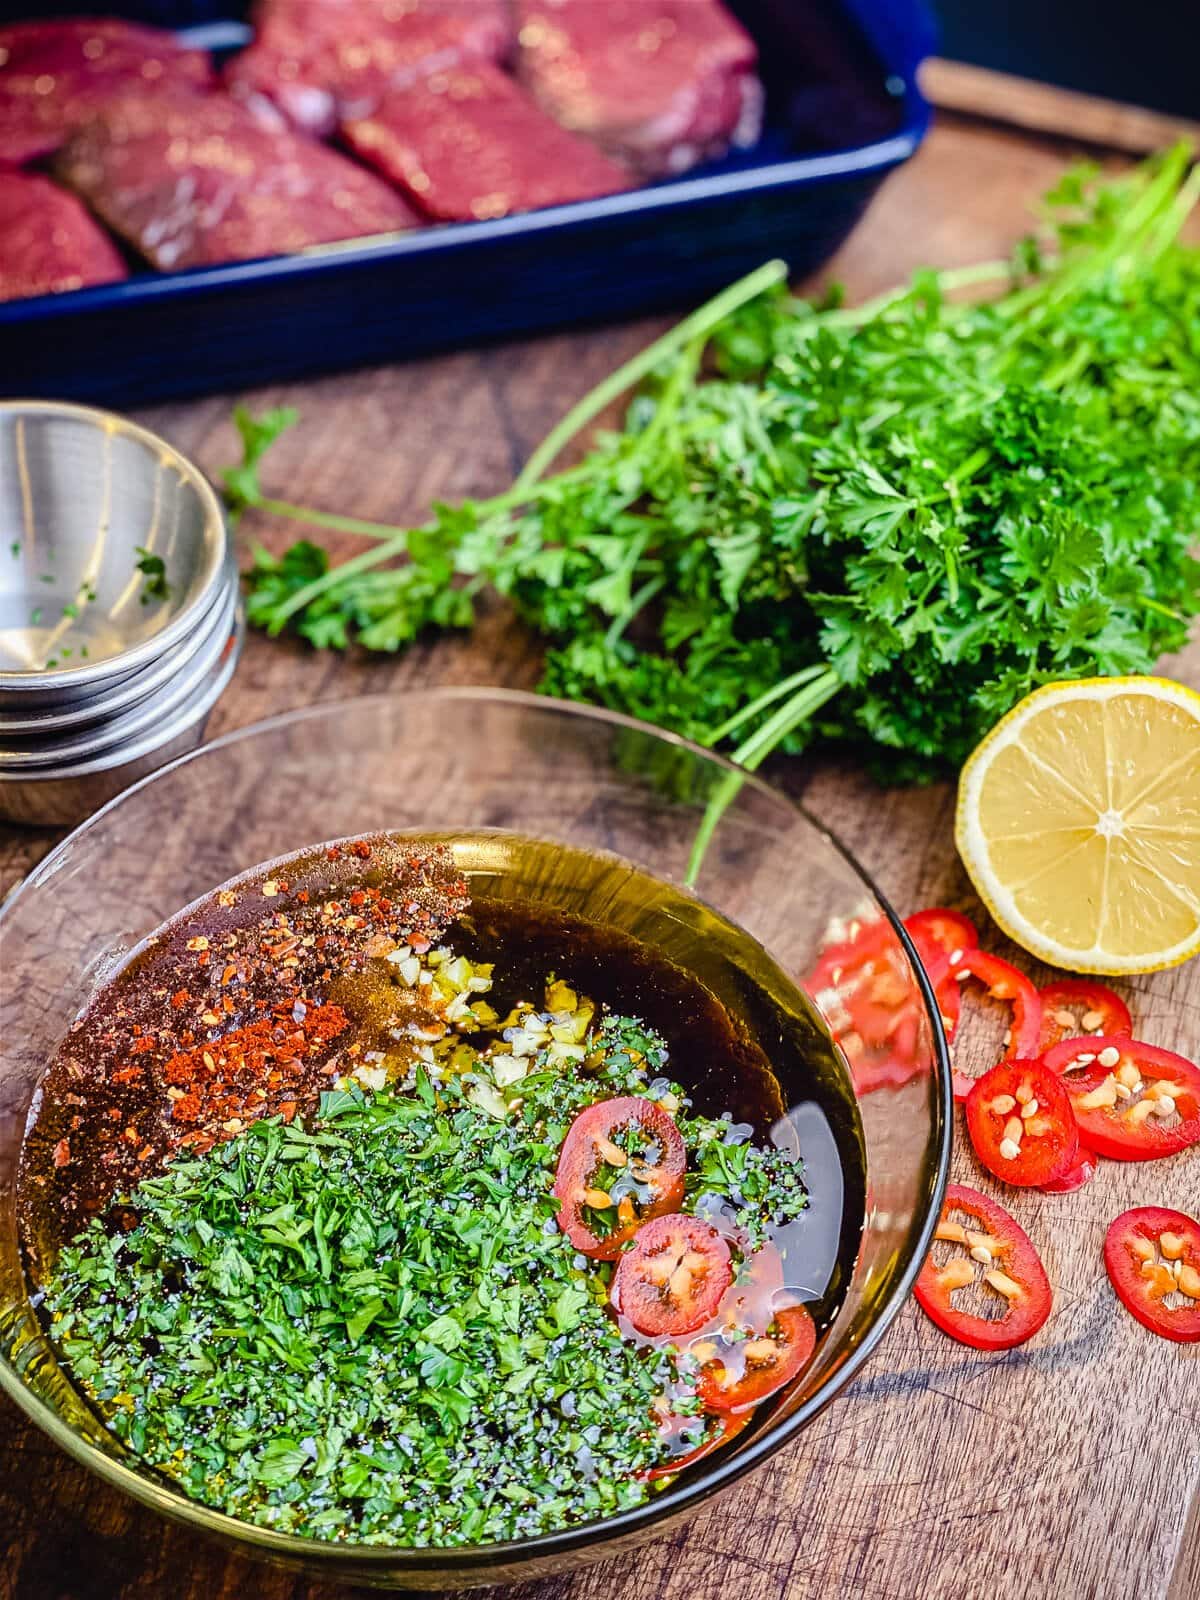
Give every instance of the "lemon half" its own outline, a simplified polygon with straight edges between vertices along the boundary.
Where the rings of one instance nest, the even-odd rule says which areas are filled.
[[[1025,949],[1058,966],[1080,972],[1129,975],[1176,965],[1200,951],[1200,695],[1175,682],[1150,676],[1084,680],[1047,686],[1027,696],[984,739],[962,769],[955,836],[964,864],[996,922]]]

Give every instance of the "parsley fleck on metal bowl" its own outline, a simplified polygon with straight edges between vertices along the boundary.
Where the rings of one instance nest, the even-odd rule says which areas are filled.
[[[0,961],[9,980],[0,1004],[0,1091],[7,1114],[0,1125],[0,1385],[61,1445],[107,1480],[164,1515],[216,1536],[240,1550],[331,1580],[415,1589],[459,1588],[531,1578],[598,1558],[660,1532],[761,1463],[801,1431],[861,1367],[906,1299],[927,1251],[940,1206],[949,1149],[949,1065],[931,993],[899,923],[857,866],[809,816],[758,780],[746,777],[712,829],[693,891],[685,887],[698,824],[713,797],[728,800],[732,768],[698,748],[621,717],[500,690],[441,690],[312,708],[231,735],[167,767],[101,811],[41,864],[0,913]],[[614,887],[632,877],[665,885],[669,893],[639,900],[627,932],[700,945],[716,920],[744,931],[745,960],[800,979],[814,970],[831,930],[870,918],[896,944],[913,1007],[917,1043],[907,1081],[855,1095],[842,1059],[830,1048],[826,1056],[848,1119],[837,1136],[860,1140],[866,1188],[837,1185],[843,1169],[818,1088],[788,1109],[813,1188],[860,1240],[838,1308],[807,1367],[719,1452],[663,1484],[646,1502],[613,1516],[510,1542],[421,1548],[324,1541],[245,1523],[197,1503],[127,1450],[72,1384],[33,1305],[19,1247],[14,1189],[24,1127],[46,1069],[73,1019],[153,930],[245,869],[327,840],[379,833],[471,835],[485,842],[465,870],[475,892],[502,878],[516,834],[550,843],[532,891],[547,909],[603,920],[595,881],[584,896],[572,860],[603,858]],[[816,1015],[838,1028],[814,985]],[[736,1072],[724,1087],[737,1100]]]
[[[226,552],[225,521],[217,495],[197,468],[164,440],[116,414],[59,402],[9,401],[0,405],[0,708],[13,711],[89,699],[129,677],[188,636],[217,600],[223,587]]]
[[[238,578],[222,506],[201,471],[163,439],[118,415],[78,405],[37,401],[0,402],[0,818],[24,823],[72,825],[135,780],[198,743],[210,709],[236,666],[243,630],[238,599]]]

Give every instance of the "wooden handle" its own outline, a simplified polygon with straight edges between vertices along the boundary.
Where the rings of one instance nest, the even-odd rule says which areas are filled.
[[[1025,130],[1063,136],[1085,143],[1140,154],[1168,146],[1181,138],[1190,138],[1200,149],[1200,122],[1045,84],[1038,81],[931,56],[920,67],[920,84],[928,100],[939,108],[1012,125]]]

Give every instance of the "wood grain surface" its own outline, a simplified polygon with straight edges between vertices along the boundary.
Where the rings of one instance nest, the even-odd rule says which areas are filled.
[[[1011,1204],[1040,1247],[1057,1292],[1053,1320],[1026,1349],[990,1357],[951,1344],[909,1305],[865,1373],[796,1443],[681,1531],[615,1561],[504,1593],[504,1600],[894,1600],[1195,1600],[1200,1593],[1200,1346],[1174,1347],[1143,1332],[1114,1302],[1099,1254],[1106,1223],[1131,1204],[1154,1202],[1197,1210],[1200,1151],[1173,1162],[1123,1169],[1108,1163],[1090,1186],[1072,1197],[1018,1197]],[[578,396],[658,329],[649,322],[255,392],[251,405],[297,403],[304,420],[270,460],[269,483],[289,497],[381,519],[417,518],[430,500],[499,491],[550,423]],[[0,1409],[0,1592],[4,1600],[233,1600],[331,1600],[351,1594],[248,1563],[162,1522],[88,1476],[5,1403]],[[952,266],[1004,253],[1027,225],[1029,204],[1055,178],[1067,149],[1060,143],[947,119],[910,166],[891,179],[832,269],[858,298],[889,286],[921,262]],[[427,642],[398,659],[343,659],[255,636],[209,728],[213,734],[301,703],[417,684],[487,682],[529,688],[538,680],[537,648],[498,605],[472,637]],[[946,786],[880,793],[860,773],[819,758],[775,773],[847,842],[903,912],[934,902],[978,910],[951,843],[952,791]],[[1195,1055],[1200,1049],[1200,962],[1126,986],[1141,1036]],[[152,410],[143,418],[212,471],[234,457],[229,396]],[[0,831],[0,892],[56,842],[51,833]],[[995,1055],[1001,1020],[982,1011],[972,1014],[962,1048],[972,1070]],[[1195,646],[1170,669],[1200,683],[1200,648]],[[969,1150],[958,1149],[954,1176],[981,1183]],[[245,529],[277,547],[291,530],[259,525]],[[1011,956],[992,930],[984,944]]]

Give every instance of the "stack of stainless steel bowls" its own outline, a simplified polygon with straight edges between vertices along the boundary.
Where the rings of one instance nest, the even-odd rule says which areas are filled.
[[[200,742],[208,715],[235,669],[243,632],[236,565],[220,501],[200,471],[159,437],[113,414],[63,403],[0,402],[0,818],[54,826],[74,823],[140,777]]]

